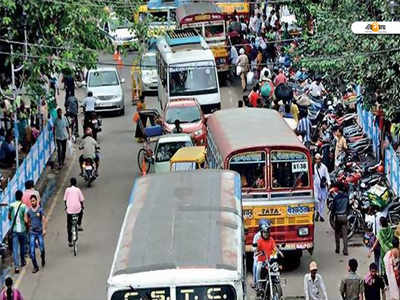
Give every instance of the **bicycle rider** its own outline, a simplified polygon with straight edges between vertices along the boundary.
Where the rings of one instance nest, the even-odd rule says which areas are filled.
[[[72,221],[73,215],[78,215],[78,231],[83,231],[83,228],[81,227],[83,215],[84,203],[84,197],[80,189],[76,187],[77,181],[73,176],[70,180],[70,186],[65,191],[64,197],[65,209],[67,216],[67,224],[68,244],[69,248],[73,246],[72,239]]]
[[[277,247],[274,239],[270,236],[271,222],[267,220],[266,224],[261,225],[261,238],[257,242],[257,253],[258,259],[256,271],[256,275],[257,289],[261,288],[260,287],[259,283],[262,267],[265,266],[266,260],[268,259],[276,252],[283,256],[283,255]]]
[[[83,161],[88,158],[93,159],[95,163],[95,168],[96,176],[98,176],[99,158],[97,151],[99,148],[97,141],[93,138],[92,133],[92,129],[88,127],[85,131],[85,135],[83,136],[82,143],[80,149],[84,151],[83,152],[81,156],[79,157],[79,161],[81,172],[81,176],[83,176]]]
[[[78,100],[73,94],[69,96],[65,102],[66,115],[70,117],[71,119],[71,125],[73,129],[72,135],[73,134],[77,137],[79,137],[78,115],[79,107]]]

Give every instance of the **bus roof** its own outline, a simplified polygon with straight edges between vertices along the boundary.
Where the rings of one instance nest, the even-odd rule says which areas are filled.
[[[233,152],[249,148],[260,147],[286,146],[306,149],[306,147],[302,144],[277,111],[271,109],[251,108],[235,108],[222,110],[215,112],[208,118],[207,125],[208,129],[213,135],[215,143],[224,159]]]
[[[192,2],[190,3],[186,3],[176,9],[176,14],[177,22],[181,24],[187,22],[187,23],[194,22],[208,21],[215,20],[223,20],[224,18],[221,8],[214,3],[210,2]],[[196,17],[200,17],[197,21]]]
[[[242,244],[241,191],[239,174],[231,171],[203,170],[197,170],[193,172],[180,172],[152,175],[147,175],[136,180],[122,227],[110,276],[126,275],[158,270],[199,269],[209,269],[240,270]]]

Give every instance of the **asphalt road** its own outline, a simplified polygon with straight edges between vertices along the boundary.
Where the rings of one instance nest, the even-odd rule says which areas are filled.
[[[63,186],[59,186],[54,205],[48,210],[49,218],[48,233],[45,240],[47,260],[47,265],[36,274],[32,274],[32,264],[28,264],[16,279],[16,284],[22,291],[25,299],[42,300],[65,300],[84,299],[95,300],[106,299],[106,284],[129,195],[135,179],[138,175],[136,156],[139,146],[133,138],[133,129],[132,118],[135,108],[130,104],[131,94],[130,69],[126,67],[121,70],[121,77],[126,78],[125,89],[126,114],[122,117],[116,116],[103,116],[103,130],[98,137],[101,147],[101,161],[100,176],[89,189],[85,187],[79,175],[79,168],[76,157],[71,163],[69,168],[63,172],[67,178]],[[308,264],[312,259],[316,260],[327,287],[329,299],[339,299],[338,287],[340,280],[347,272],[347,260],[351,257],[359,258],[361,276],[365,275],[369,262],[366,248],[359,245],[361,241],[360,237],[353,239],[349,258],[334,253],[334,237],[333,232],[326,223],[317,223],[315,237],[316,247],[312,257],[306,252],[298,269],[283,272],[282,276],[287,283],[283,287],[284,297],[303,297],[303,278],[308,269]],[[85,213],[83,223],[84,231],[79,234],[79,250],[77,258],[73,256],[72,249],[67,246],[66,221],[64,210],[63,195],[67,181],[72,176],[78,177],[78,183],[85,196]],[[236,84],[222,87],[223,108],[237,106],[237,101],[242,98],[239,80]],[[158,103],[154,96],[146,99],[148,107],[157,107]],[[131,63],[133,53],[124,59],[124,63]],[[249,298],[254,300],[254,291],[249,287]],[[111,55],[102,58],[112,61]],[[78,96],[83,97],[83,91],[78,91]],[[248,273],[249,283],[252,275]]]

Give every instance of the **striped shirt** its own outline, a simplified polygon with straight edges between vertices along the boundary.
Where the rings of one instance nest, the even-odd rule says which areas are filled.
[[[306,133],[301,135],[303,135],[303,142],[310,142],[311,140],[311,129],[312,125],[310,119],[309,121],[308,117],[305,117],[298,121],[297,131],[301,133]]]

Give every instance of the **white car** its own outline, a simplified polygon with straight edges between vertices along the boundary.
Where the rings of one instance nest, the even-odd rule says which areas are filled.
[[[133,24],[127,20],[122,20],[116,17],[112,17],[103,25],[101,29],[111,41],[114,47],[128,45],[129,43],[136,42],[137,39],[134,33],[131,29]]]
[[[170,160],[173,155],[181,148],[185,147],[194,146],[190,135],[186,134],[169,134],[160,137],[157,143],[154,153],[154,173],[163,173],[170,172]]]
[[[156,53],[154,52],[148,52],[143,54],[140,61],[141,71],[141,79],[143,88],[143,92],[147,93],[152,92],[157,92],[158,86],[158,75],[156,61]]]
[[[86,88],[87,92],[91,91],[96,99],[95,110],[97,112],[119,112],[120,115],[124,115],[125,111],[125,104],[124,91],[122,85],[125,81],[124,79],[120,79],[119,75],[115,67],[100,67],[96,69],[89,70],[87,74]]]

